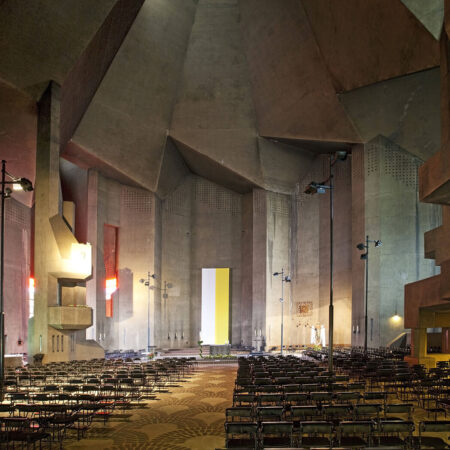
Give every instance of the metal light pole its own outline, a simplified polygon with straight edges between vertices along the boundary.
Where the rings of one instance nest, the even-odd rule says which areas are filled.
[[[145,279],[140,279],[139,281],[144,284],[147,288],[148,297],[147,298],[148,303],[147,320],[147,350],[149,354],[151,350],[150,328],[150,290],[155,287],[151,285],[151,279],[156,279],[156,275],[149,272],[147,274],[147,278]]]
[[[284,269],[283,267],[281,272],[276,272],[272,275],[275,276],[281,275],[282,284],[281,287],[281,296],[280,300],[281,306],[281,355],[283,355],[283,345],[284,323],[284,283],[287,282],[291,282],[291,277],[289,276],[284,276]]]
[[[364,320],[365,324],[364,329],[364,354],[367,354],[368,327],[368,273],[369,251],[369,243],[373,242],[375,247],[380,247],[383,243],[379,240],[370,240],[367,234],[365,243],[359,243],[356,247],[360,250],[366,250],[365,254],[361,254],[360,258],[365,261],[365,313]]]
[[[4,333],[4,240],[5,232],[4,234],[5,226],[5,200],[6,192],[5,188],[6,178],[6,161],[2,159],[1,184],[1,226],[0,235],[1,233],[0,256],[1,265],[0,272],[0,347],[0,379],[1,399],[3,402],[4,373],[4,360],[5,350],[4,346],[5,342]]]
[[[1,241],[0,246],[0,325],[0,386],[1,400],[3,400],[4,372],[5,348],[5,342],[4,327],[5,323],[4,308],[4,248],[5,226],[5,199],[10,198],[11,196],[12,190],[5,185],[9,184],[14,185],[25,191],[32,191],[33,187],[31,181],[25,178],[18,178],[10,174],[6,170],[6,161],[2,159],[1,170],[1,189],[0,193],[1,197],[0,237]]]
[[[368,274],[369,252],[369,237],[367,234],[366,239],[366,247],[365,270],[365,320],[364,343],[364,354],[367,354],[367,350],[368,330]]]
[[[324,194],[328,189],[330,192],[330,202],[329,206],[330,222],[330,280],[329,303],[329,334],[328,357],[328,368],[331,373],[333,370],[333,345],[334,323],[333,287],[334,253],[334,248],[333,223],[334,217],[333,188],[333,170],[334,165],[338,160],[343,161],[347,158],[348,152],[343,150],[334,153],[334,160],[333,157],[333,153],[330,153],[329,158],[329,177],[321,183],[311,182],[304,191],[307,194],[316,194],[314,193]]]
[[[329,178],[330,204],[329,206],[330,210],[330,283],[329,290],[330,288],[329,298],[329,335],[328,358],[328,368],[329,372],[333,372],[333,345],[334,323],[334,316],[333,293],[333,278],[334,262],[333,258],[334,252],[333,253],[334,245],[333,226],[334,214],[333,191],[333,178],[332,169],[333,165],[332,160],[332,156],[330,153],[329,160]]]

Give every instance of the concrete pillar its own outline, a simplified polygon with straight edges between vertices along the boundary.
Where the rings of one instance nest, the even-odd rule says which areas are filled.
[[[30,357],[38,353],[44,353],[46,361],[51,361],[53,356],[50,351],[49,335],[60,334],[48,327],[48,305],[57,305],[57,280],[48,274],[48,259],[57,257],[58,250],[49,220],[53,216],[61,212],[61,207],[59,173],[59,141],[60,119],[60,86],[51,81],[39,102],[38,109],[38,123],[36,165],[35,200],[35,241],[34,262],[36,285],[34,318],[30,319],[28,348]]]
[[[291,319],[293,311],[292,283],[284,283],[284,304],[282,309],[280,301],[282,291],[281,275],[277,276],[273,276],[273,272],[280,272],[283,268],[285,276],[291,274],[290,254],[291,210],[291,200],[290,196],[271,192],[267,192],[267,208],[266,213],[267,229],[266,233],[267,241],[266,276],[266,341],[269,348],[272,346],[279,346],[281,341],[281,313],[283,310],[283,318],[284,334],[283,345],[287,346],[293,342],[290,342],[290,335]]]
[[[352,167],[352,241],[351,245],[352,249],[352,329],[351,342],[352,346],[364,346],[364,327],[365,305],[365,264],[360,258],[362,252],[356,248],[357,244],[365,242],[366,237],[365,232],[365,190],[364,182],[365,178],[364,163],[364,145],[355,145],[352,149],[352,155],[351,159]],[[369,335],[368,342],[372,342]]]
[[[254,208],[253,193],[243,194],[242,205],[242,248],[241,253],[242,257],[241,268],[242,281],[241,286],[241,302],[239,315],[234,318],[240,325],[240,337],[239,342],[244,345],[248,346],[252,345],[252,324],[252,305],[253,283],[253,256]]]
[[[267,191],[260,189],[255,189],[253,192],[253,251],[252,278],[253,282],[252,289],[252,327],[251,331],[252,337],[252,345],[256,348],[262,344],[259,335],[261,329],[261,336],[267,344],[268,340],[268,330],[266,322],[266,270],[267,248]]]
[[[176,190],[166,197],[162,204],[162,265],[161,280],[169,282],[174,286],[167,290],[167,298],[162,297],[160,315],[155,317],[160,321],[160,332],[157,338],[160,346],[164,348],[191,347],[197,347],[198,332],[195,336],[195,331],[191,331],[190,310],[191,284],[190,280],[191,274],[191,218],[192,196],[192,182],[188,176]],[[174,339],[176,329],[180,335],[178,340]]]
[[[441,352],[445,354],[446,353],[450,353],[450,328],[442,328],[442,337]]]

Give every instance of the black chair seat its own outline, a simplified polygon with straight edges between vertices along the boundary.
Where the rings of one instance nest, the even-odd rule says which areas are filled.
[[[263,441],[264,449],[268,446],[276,448],[282,448],[291,447],[291,439],[288,437],[264,437]]]
[[[349,448],[358,447],[366,447],[367,445],[367,441],[357,436],[346,436],[341,438],[340,442],[340,446],[343,447],[351,447]]]
[[[304,447],[321,447],[323,446],[328,447],[330,446],[330,442],[328,438],[324,437],[316,436],[318,437],[310,436],[305,436],[307,437],[303,437],[301,441],[301,445]]]
[[[380,446],[403,446],[404,444],[404,440],[399,437],[395,436],[383,436],[378,439],[379,445]]]
[[[449,447],[443,439],[438,437],[424,436],[421,437],[420,441],[419,441],[419,437],[415,436],[413,438],[413,443],[416,448],[419,448],[419,444],[420,442],[420,448],[423,449],[448,449]]]
[[[247,439],[241,438],[243,439],[228,439],[227,444],[227,448],[242,449],[254,449],[255,447],[255,441],[252,439]]]

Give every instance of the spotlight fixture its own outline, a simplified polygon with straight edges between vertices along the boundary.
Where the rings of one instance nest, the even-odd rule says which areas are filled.
[[[22,190],[26,192],[28,192],[33,191],[33,187],[32,182],[28,179],[24,177],[18,178],[5,171],[5,173],[12,181],[14,191],[15,190]]]
[[[347,151],[343,150],[339,151],[336,151],[335,156],[336,154],[336,160],[338,160],[343,161],[347,159],[348,153]]]
[[[311,195],[318,193],[319,194],[323,194],[325,193],[327,189],[331,189],[331,186],[326,185],[323,183],[319,183],[312,181],[306,188],[304,192],[305,193]]]
[[[9,188],[5,188],[3,197],[4,199],[8,199],[11,198],[12,190]]]
[[[365,247],[363,243],[360,243],[356,245],[356,248],[362,251],[363,249],[364,251]]]
[[[361,260],[367,260],[368,258],[368,253],[363,253],[365,254],[361,254],[360,257]]]
[[[382,245],[382,244],[381,240],[375,240],[374,243],[375,247],[381,247]]]

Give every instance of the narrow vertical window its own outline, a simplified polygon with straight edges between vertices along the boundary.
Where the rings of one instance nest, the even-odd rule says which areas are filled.
[[[113,317],[113,294],[117,289],[117,271],[118,251],[117,253],[118,245],[118,228],[110,225],[105,224],[104,227],[103,251],[105,270],[105,317]]]

